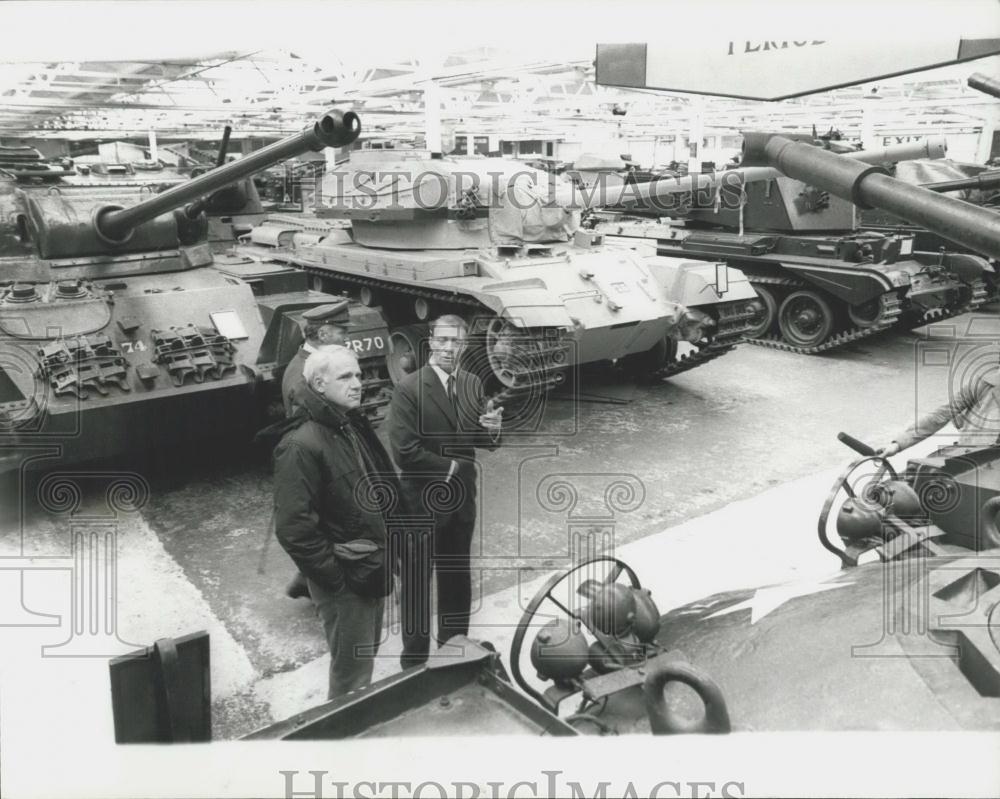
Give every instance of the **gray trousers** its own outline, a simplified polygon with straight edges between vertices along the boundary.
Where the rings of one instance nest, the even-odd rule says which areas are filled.
[[[328,700],[366,686],[371,682],[374,666],[374,661],[381,639],[384,598],[370,599],[359,596],[345,585],[339,590],[334,592],[307,578],[311,597],[323,625],[331,655],[329,678]]]

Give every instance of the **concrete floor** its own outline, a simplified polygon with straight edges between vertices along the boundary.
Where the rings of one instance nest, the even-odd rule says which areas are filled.
[[[803,357],[746,345],[706,365],[655,386],[623,385],[613,370],[590,369],[582,378],[588,401],[550,397],[541,434],[508,437],[506,447],[483,455],[479,532],[476,537],[478,637],[506,641],[533,584],[577,555],[578,537],[597,532],[623,552],[635,552],[640,579],[660,585],[660,609],[719,590],[837,569],[836,561],[815,540],[815,518],[834,471],[854,457],[835,437],[841,430],[880,446],[919,413],[948,399],[950,373],[967,374],[996,361],[1000,324],[995,314],[959,318],[912,334],[888,334],[821,356]],[[107,638],[103,657],[164,637],[206,628],[212,633],[215,735],[232,738],[322,699],[326,659],[320,628],[308,601],[285,599],[282,590],[293,569],[275,541],[262,557],[269,523],[271,476],[264,458],[237,451],[215,459],[198,452],[172,473],[140,472],[138,508],[109,514],[107,499],[115,470],[78,472],[79,498],[48,497],[46,511],[35,500],[54,487],[31,479],[7,514],[0,551],[0,633],[26,645],[5,669],[60,686],[99,683],[85,703],[105,721],[92,734],[111,737],[105,662],[39,657],[38,640],[51,645],[66,638],[72,609],[66,609],[72,570],[70,528],[114,527],[117,537],[117,641]],[[378,674],[393,672],[399,637],[391,635]],[[574,487],[576,505],[561,502],[560,483]],[[7,692],[3,711],[22,708]]]

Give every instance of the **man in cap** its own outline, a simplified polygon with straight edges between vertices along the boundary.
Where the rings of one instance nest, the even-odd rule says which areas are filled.
[[[308,309],[301,314],[305,323],[303,331],[305,342],[286,367],[282,381],[282,396],[286,417],[292,416],[296,407],[295,394],[304,387],[303,376],[303,367],[308,356],[325,345],[346,345],[348,338],[347,333],[350,322],[349,302],[346,298],[336,302]]]
[[[304,340],[303,344],[287,366],[282,379],[282,398],[286,417],[291,419],[298,407],[296,397],[301,396],[306,386],[303,376],[304,365],[309,355],[329,346],[344,346],[347,341],[347,333],[349,322],[349,301],[345,299],[336,302],[310,308],[302,313],[304,324]],[[309,597],[308,587],[305,579],[301,573],[296,573],[286,588],[286,595],[293,599]]]

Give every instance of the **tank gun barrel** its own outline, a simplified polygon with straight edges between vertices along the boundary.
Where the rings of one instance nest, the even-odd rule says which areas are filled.
[[[785,176],[781,171],[769,166],[749,166],[745,164],[738,168],[717,173],[700,173],[678,178],[660,178],[644,184],[627,183],[623,186],[608,190],[605,201],[595,196],[592,205],[621,205],[630,206],[648,203],[657,208],[656,203],[676,194],[711,190],[720,185],[736,188],[743,184],[779,178]],[[840,157],[867,164],[877,164],[922,158],[938,159],[945,157],[947,150],[946,138],[942,136],[933,136],[914,142],[847,153]],[[803,143],[803,147],[833,155],[822,148]]]
[[[921,184],[925,188],[931,191],[942,193],[964,190],[987,190],[1000,187],[1000,171],[991,171],[968,177],[945,181]]]
[[[232,128],[230,125],[225,125],[223,131],[222,138],[220,144],[216,160],[216,167],[220,167],[225,164]]]
[[[972,88],[996,98],[1000,99],[1000,80],[988,76],[982,73],[975,73],[967,79],[967,85]]]
[[[131,207],[105,206],[96,210],[94,216],[94,227],[100,236],[111,243],[117,243],[127,239],[135,227],[171,210],[175,209],[277,163],[310,151],[320,151],[325,147],[338,147],[352,143],[360,133],[360,120],[354,112],[329,111],[300,132],[258,150],[238,160],[215,168],[187,182],[170,188]]]
[[[855,159],[845,158],[776,134],[748,133],[744,137],[742,163],[750,165],[764,165],[776,168],[789,177],[811,184],[864,208],[879,208],[971,249],[994,258],[1000,258],[1000,214],[890,177],[882,166],[862,164]]]
[[[917,141],[847,153],[847,156],[870,164],[885,163],[892,163],[904,160],[927,159],[937,159],[944,158],[947,154],[947,142],[945,136],[930,136]]]

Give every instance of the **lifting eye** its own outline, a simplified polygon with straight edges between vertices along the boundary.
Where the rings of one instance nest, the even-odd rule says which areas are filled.
[[[28,243],[32,240],[27,222],[27,217],[23,214],[18,214],[16,217],[16,226],[18,239],[22,243]]]

